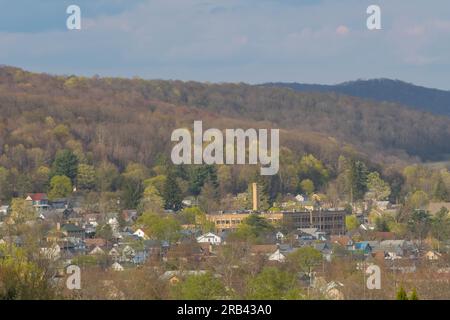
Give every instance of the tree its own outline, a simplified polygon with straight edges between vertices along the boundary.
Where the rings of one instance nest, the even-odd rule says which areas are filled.
[[[140,216],[137,222],[137,225],[142,227],[148,236],[158,240],[162,240],[172,242],[176,241],[180,238],[181,224],[177,221],[173,215],[161,215],[150,212],[146,212],[141,216]]]
[[[312,268],[316,266],[322,262],[322,256],[321,252],[314,248],[309,246],[299,248],[291,253],[287,257],[287,262],[295,272],[299,272],[310,273]]]
[[[411,293],[409,300],[419,300],[419,299],[416,288],[414,287]]]
[[[329,176],[328,170],[324,167],[323,163],[312,155],[309,154],[302,157],[299,164],[298,169],[298,176],[300,181],[307,179],[311,180],[316,187],[320,187],[325,184],[328,180]]]
[[[428,212],[424,210],[414,210],[409,219],[407,225],[408,230],[413,238],[417,238],[420,240],[424,239],[428,234],[431,224],[431,218]]]
[[[257,193],[258,197],[257,198],[258,210],[260,211],[264,211],[269,209],[270,207],[270,202],[267,188],[267,184],[263,179],[259,178],[256,179],[257,187]],[[247,195],[246,208],[250,210],[253,208],[253,184],[249,184],[247,191]]]
[[[315,189],[313,181],[309,179],[305,179],[300,182],[300,187],[301,191],[308,195],[311,195],[314,191]]]
[[[77,187],[84,190],[90,190],[94,189],[95,185],[96,176],[94,167],[86,164],[81,164],[78,166],[77,181]]]
[[[245,240],[249,242],[259,242],[263,241],[265,236],[273,232],[274,228],[267,219],[257,214],[251,214],[243,220],[243,222],[239,225],[237,230],[234,235],[236,238]]]
[[[3,167],[0,167],[0,200],[5,200],[10,198],[11,196],[11,187],[9,179],[10,178],[9,173],[7,169]]]
[[[408,297],[406,292],[402,286],[401,286],[397,292],[396,296],[396,300],[408,300]]]
[[[431,235],[440,242],[445,240],[449,238],[450,236],[450,218],[448,209],[444,208],[443,206],[431,219]]]
[[[351,231],[356,229],[359,227],[359,223],[358,218],[354,215],[347,215],[345,218],[346,229],[349,231]]]
[[[48,195],[51,200],[60,198],[64,198],[71,194],[73,189],[72,190],[72,185],[71,181],[68,177],[64,176],[57,175],[52,178],[50,182],[50,191]]]
[[[142,184],[141,180],[131,179],[126,179],[124,184],[124,188],[122,194],[124,202],[125,207],[128,209],[136,209],[138,206],[142,197],[144,190],[143,184]]]
[[[71,179],[71,183],[75,182],[78,170],[78,159],[72,151],[68,150],[62,150],[57,153],[52,167],[52,176],[65,176]]]
[[[143,180],[147,177],[148,173],[148,170],[144,165],[136,163],[129,163],[127,166],[123,175],[126,179],[137,180]]]
[[[301,292],[297,285],[296,274],[282,271],[275,267],[265,267],[262,272],[255,276],[248,279],[247,282],[246,299],[257,300],[294,300],[302,298]]]
[[[448,201],[449,199],[449,193],[445,184],[441,176],[439,176],[439,177],[433,192],[433,198],[438,201]]]
[[[219,207],[219,195],[218,190],[214,183],[213,183],[209,178],[203,186],[202,186],[200,194],[198,199],[200,207],[206,212],[211,212],[217,210]]]
[[[367,177],[367,182],[368,194],[376,200],[384,200],[388,198],[391,192],[391,188],[390,188],[389,184],[382,180],[378,172],[371,172]]]
[[[200,208],[196,207],[191,207],[189,208],[185,208],[180,212],[179,217],[180,220],[182,224],[194,224],[202,229],[203,234],[204,233],[213,231],[215,227],[214,223],[208,220],[206,214]]]
[[[203,186],[207,180],[214,184],[214,187],[218,187],[217,175],[216,168],[211,165],[201,165],[199,166],[195,166],[191,167],[189,174],[189,191],[195,196],[199,195]]]
[[[36,263],[30,260],[25,251],[20,248],[12,246],[0,245],[0,300],[48,300],[57,298],[57,290],[52,285],[52,274]]]
[[[99,191],[103,192],[110,191],[114,190],[117,181],[119,177],[119,173],[115,165],[108,162],[102,162],[96,171],[96,185]]]
[[[427,194],[423,191],[421,190],[417,190],[419,191],[415,191],[408,199],[407,202],[407,206],[410,208],[415,209],[419,209],[425,207],[429,202],[429,198]]]
[[[179,211],[182,207],[182,196],[181,191],[176,180],[176,177],[173,171],[170,171],[164,184],[163,192],[162,196],[164,201],[164,208],[168,210]]]
[[[351,201],[359,200],[363,199],[364,196],[367,191],[367,180],[368,174],[367,169],[364,163],[360,161],[351,161],[350,166],[349,177],[350,189]]]
[[[172,295],[174,299],[181,300],[215,300],[223,298],[227,294],[224,286],[221,281],[212,274],[208,272],[208,273],[196,275],[192,275],[188,276],[185,280],[178,283],[172,288]]]
[[[104,224],[98,225],[96,229],[96,236],[97,238],[101,238],[107,241],[109,241],[113,240],[113,231],[110,225],[106,223]]]
[[[36,212],[29,202],[27,200],[20,198],[14,198],[11,202],[11,217],[14,222],[19,224],[27,221],[32,220],[36,217]]]
[[[156,213],[160,213],[163,211],[164,201],[162,197],[160,195],[157,189],[152,185],[150,185],[145,188],[142,199],[141,199],[138,207],[138,211],[141,213],[148,211]]]
[[[388,222],[386,217],[382,216],[383,217],[376,217],[375,220],[376,230],[382,232],[388,232],[390,231]]]

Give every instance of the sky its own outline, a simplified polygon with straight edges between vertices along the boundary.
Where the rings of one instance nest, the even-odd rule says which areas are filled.
[[[64,74],[134,77],[149,79],[173,79],[218,82],[236,82],[259,83],[278,81],[329,84],[360,79],[383,78],[398,79],[429,87],[450,90],[450,1],[444,0],[251,0],[0,0],[0,64],[19,67],[31,71]],[[68,30],[66,26],[66,8],[73,3],[81,8],[82,30]],[[366,26],[367,7],[372,4],[380,5],[382,30],[369,31]]]

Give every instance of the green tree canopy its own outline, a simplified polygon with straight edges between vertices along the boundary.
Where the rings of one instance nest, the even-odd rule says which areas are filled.
[[[52,178],[50,182],[50,191],[48,195],[50,199],[64,198],[68,196],[72,193],[72,189],[73,191],[71,180],[67,177],[58,175],[53,177]]]
[[[64,176],[69,177],[72,183],[75,181],[77,175],[78,169],[78,159],[72,151],[68,150],[64,150],[57,152],[55,159],[53,163],[51,176]]]
[[[159,240],[163,240],[171,242],[177,241],[180,237],[181,226],[179,222],[173,215],[167,214],[158,214],[150,212],[146,212],[141,216],[140,216],[137,222],[137,226],[141,226],[149,237]]]
[[[287,261],[288,263],[294,271],[308,273],[315,267],[321,263],[323,258],[321,252],[314,248],[309,246],[298,248],[298,249],[291,253],[287,257]]]
[[[77,187],[83,190],[90,190],[94,189],[95,186],[96,176],[94,167],[86,164],[81,164],[78,166],[77,181]]]
[[[177,211],[182,208],[182,196],[180,188],[177,182],[175,173],[171,170],[168,175],[166,180],[164,184],[163,192],[162,196],[164,201],[164,208],[167,210],[172,210]]]
[[[288,272],[282,271],[275,267],[265,267],[258,275],[248,278],[247,285],[246,299],[263,300],[294,300],[302,298],[301,291],[298,286],[296,275]]]
[[[225,288],[221,281],[212,274],[208,272],[208,273],[196,275],[192,275],[188,276],[185,280],[178,283],[172,288],[172,295],[174,299],[181,300],[212,300],[223,299],[227,293]]]

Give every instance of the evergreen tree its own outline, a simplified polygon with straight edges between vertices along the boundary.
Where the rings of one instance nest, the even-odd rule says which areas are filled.
[[[360,161],[352,161],[350,165],[349,179],[350,185],[351,200],[353,201],[358,200],[362,200],[364,196],[368,189],[367,185],[368,179],[368,172],[366,167],[364,163]]]
[[[199,195],[203,186],[208,179],[212,183],[213,183],[215,187],[218,187],[217,171],[215,167],[211,165],[203,165],[199,166],[194,166],[189,173],[189,191],[192,195],[197,196]],[[178,171],[183,169],[175,169]]]
[[[144,190],[143,184],[140,180],[130,179],[126,179],[125,181],[123,193],[124,204],[127,209],[136,209],[138,206],[142,197]]]
[[[167,176],[167,178],[164,184],[163,191],[164,208],[167,210],[171,210],[178,211],[182,208],[182,195],[181,190],[176,180],[176,176],[173,170],[170,170]]]
[[[445,184],[441,176],[439,178],[433,192],[433,198],[438,201],[447,201],[449,198],[449,193]]]
[[[78,168],[78,159],[72,151],[68,150],[63,150],[58,152],[53,163],[52,172],[51,176],[65,176],[71,179],[71,181],[73,184],[77,176]]]
[[[398,291],[396,296],[396,300],[408,300],[408,297],[406,292],[402,286],[401,286]]]
[[[418,294],[417,293],[416,288],[413,288],[413,290],[410,296],[409,300],[419,300]]]

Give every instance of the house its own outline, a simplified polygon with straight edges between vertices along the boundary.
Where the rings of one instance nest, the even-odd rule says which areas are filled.
[[[94,249],[89,252],[89,255],[101,255],[105,254],[104,250],[97,246]]]
[[[438,252],[430,250],[431,251],[426,252],[425,257],[427,260],[431,261],[435,261],[439,260],[442,256],[442,254]]]
[[[135,248],[134,250],[130,245],[126,245],[122,248],[121,253],[120,262],[131,262],[136,254]]]
[[[278,246],[276,245],[252,245],[250,249],[250,254],[254,256],[259,255],[263,255],[268,256],[274,252],[278,249]]]
[[[63,210],[68,208],[69,207],[69,203],[67,199],[65,198],[61,198],[59,199],[55,199],[51,201],[51,208],[54,210]]]
[[[285,236],[282,232],[278,231],[275,235],[276,240],[279,241],[283,241],[285,238]]]
[[[132,234],[142,239],[146,240],[150,239],[149,238],[142,229],[138,229]]]
[[[178,270],[175,270],[171,271],[167,271],[159,278],[162,280],[168,281],[171,285],[177,284],[179,281],[186,277],[190,276],[203,275],[207,273],[205,270],[188,270],[184,271]]]
[[[95,248],[96,247],[104,248],[106,245],[106,240],[101,238],[88,238],[90,239],[85,239],[84,242],[88,250],[91,250]]]
[[[390,208],[391,206],[390,202],[388,201],[375,201],[375,205],[379,210],[384,211]]]
[[[54,261],[58,260],[61,256],[61,249],[59,245],[55,243],[45,247],[41,247],[40,250],[40,254],[46,259]]]
[[[332,257],[332,251],[331,244],[328,242],[317,242],[312,244],[312,247],[321,252],[323,257],[328,261],[330,262]]]
[[[46,194],[44,193],[31,193],[26,195],[28,196],[24,199],[28,202],[35,208],[40,211],[41,210],[46,210],[50,207],[48,198]]]
[[[65,224],[61,227],[61,231],[68,237],[72,237],[77,238],[84,239],[85,235],[85,230],[82,228],[74,224],[70,223],[69,224]]]
[[[294,238],[298,240],[320,240],[325,241],[326,239],[326,235],[324,232],[320,232],[318,228],[298,228],[294,233]]]
[[[213,233],[210,232],[197,237],[197,242],[200,243],[208,243],[216,245],[220,245],[222,241],[222,238],[219,236]]]
[[[372,248],[369,243],[368,241],[363,241],[361,242],[356,242],[354,245],[354,251],[358,251],[363,253],[366,255],[372,252]]]
[[[137,250],[139,251],[135,251],[135,253],[133,257],[132,258],[132,263],[136,264],[134,265],[139,265],[143,264],[147,261],[148,257],[148,253],[144,250]]]
[[[92,226],[97,227],[98,225],[98,221],[101,220],[100,214],[96,213],[88,213],[83,215],[83,221],[84,223],[94,225]]]
[[[110,225],[111,228],[113,232],[114,232],[118,231],[119,227],[119,223],[116,217],[111,217],[113,218],[109,218],[107,224]]]
[[[341,290],[344,286],[345,285],[340,282],[336,281],[327,282],[324,277],[314,277],[314,280],[312,286],[317,289],[324,295],[326,299],[333,300],[344,300],[344,295]]]
[[[122,265],[117,262],[115,262],[111,265],[111,269],[115,271],[124,271],[124,269]]]
[[[380,242],[380,250],[384,250],[386,257],[386,259],[392,260],[400,258],[406,255],[408,251],[412,252],[413,248],[414,247],[405,240],[385,240]]]
[[[348,236],[345,235],[343,236],[332,235],[330,238],[330,242],[333,244],[335,244],[339,245],[348,249],[352,248],[354,244],[353,240]]]
[[[108,254],[112,259],[114,261],[118,261],[120,258],[120,253],[117,247],[113,247],[108,253]]]
[[[138,214],[137,210],[123,210],[122,213],[122,217],[124,221],[128,223],[132,223],[136,221],[138,216]]]
[[[285,255],[281,253],[280,249],[277,249],[274,253],[270,254],[268,258],[269,261],[276,261],[281,263],[286,261],[286,256]]]
[[[373,239],[381,241],[386,240],[395,240],[395,233],[391,232],[385,232],[375,231],[377,232],[373,232],[372,237]]]
[[[0,217],[1,215],[6,216],[9,212],[10,206],[6,205],[2,205],[1,207],[0,205]]]

